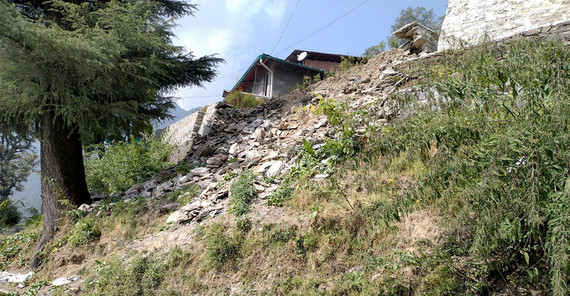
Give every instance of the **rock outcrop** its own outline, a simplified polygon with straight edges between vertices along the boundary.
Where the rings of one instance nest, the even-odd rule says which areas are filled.
[[[400,47],[403,49],[409,49],[413,53],[429,53],[437,51],[438,36],[436,32],[420,23],[414,21],[393,32],[393,35],[401,39],[409,40]]]

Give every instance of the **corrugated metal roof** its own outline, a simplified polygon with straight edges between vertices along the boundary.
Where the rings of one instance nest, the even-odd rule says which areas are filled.
[[[259,64],[259,60],[262,59],[267,59],[286,64],[292,66],[302,68],[309,70],[316,71],[322,73],[324,73],[324,71],[320,69],[313,68],[289,61],[277,58],[264,53],[263,53],[256,58],[247,70],[240,79],[234,86],[230,91],[231,92],[235,91],[239,86],[241,83],[246,81],[248,80],[244,80],[251,74],[253,69],[257,66],[262,66],[260,65]]]

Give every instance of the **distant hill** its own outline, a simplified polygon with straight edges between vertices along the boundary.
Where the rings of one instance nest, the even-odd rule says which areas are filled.
[[[177,104],[175,108],[171,112],[171,116],[172,114],[173,118],[161,122],[157,122],[153,123],[155,130],[158,130],[163,129],[196,111],[201,109],[201,107],[197,107],[190,110],[186,110],[181,107]]]

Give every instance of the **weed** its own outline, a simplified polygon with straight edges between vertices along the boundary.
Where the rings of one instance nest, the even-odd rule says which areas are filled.
[[[69,240],[74,247],[88,243],[99,239],[101,235],[101,231],[100,227],[97,222],[93,217],[88,217],[78,220],[72,230],[71,236],[70,236]]]
[[[290,199],[292,194],[294,191],[294,187],[293,187],[289,185],[285,184],[281,186],[272,194],[272,195],[268,197],[267,201],[267,205],[279,206],[283,206],[286,201]]]
[[[206,231],[207,258],[210,265],[218,269],[220,269],[228,265],[232,265],[239,256],[240,254],[241,242],[237,240],[237,238],[227,235],[225,229],[222,224],[216,223],[209,227]]]
[[[28,290],[21,295],[23,296],[33,296],[37,294],[42,288],[48,285],[47,281],[43,280],[40,280],[32,284]]]
[[[242,91],[244,90],[238,90],[231,93],[225,97],[224,102],[225,102],[231,105],[235,108],[252,108],[257,106],[263,103],[263,99],[251,94],[247,94]]]
[[[121,262],[116,258],[103,262],[98,262],[96,269],[97,273],[97,278],[86,279],[85,290],[90,292],[91,295],[155,295],[159,290],[159,288],[163,281],[165,274],[164,265],[150,255],[146,256],[138,255],[125,267],[121,266]]]
[[[231,198],[229,203],[231,207],[230,210],[237,216],[241,216],[247,213],[249,209],[250,204],[257,193],[255,189],[252,184],[255,177],[251,171],[247,171],[240,175],[237,181],[231,186],[230,191]]]
[[[252,220],[247,217],[243,217],[245,218],[238,218],[238,220],[236,222],[236,226],[237,230],[245,234],[246,234],[251,230],[252,226]]]

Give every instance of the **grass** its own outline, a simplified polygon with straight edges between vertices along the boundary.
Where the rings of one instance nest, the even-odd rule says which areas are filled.
[[[349,133],[357,124],[343,106],[331,99],[323,101],[316,110],[327,116],[338,132],[346,132],[346,137],[316,152],[307,141],[299,158],[298,167],[274,196],[274,204],[289,206],[290,218],[278,224],[247,212],[255,193],[252,173],[243,173],[231,187],[231,215],[221,216],[196,227],[189,244],[167,250],[136,254],[123,259],[107,257],[98,264],[90,285],[84,291],[88,294],[120,295],[122,290],[141,295],[236,294],[257,295],[445,295],[528,294],[535,290],[550,295],[567,295],[570,270],[568,233],[570,212],[569,135],[570,53],[567,47],[547,41],[522,41],[503,45],[488,44],[456,53],[447,53],[438,60],[416,62],[402,66],[415,89],[438,93],[422,106],[413,95],[395,96],[398,108],[414,115],[394,119],[388,126],[369,130],[364,137]],[[139,237],[152,222],[152,205],[139,201],[128,205],[120,203],[103,213],[102,238],[125,229],[125,223],[146,213],[149,218],[140,220],[130,238]],[[316,184],[311,176],[326,169],[332,176]],[[14,264],[19,250],[12,252],[5,247],[2,256]],[[321,160],[336,155],[336,161],[320,166]]]
[[[253,199],[257,194],[255,189],[252,184],[255,178],[255,177],[251,171],[247,171],[240,175],[238,179],[230,188],[230,208],[231,212],[238,216],[244,215],[249,211],[249,207]]]

